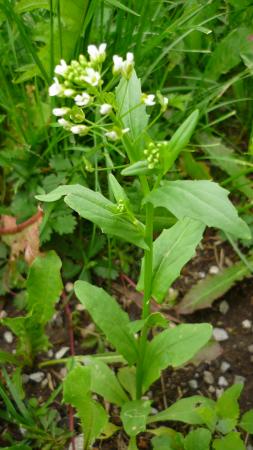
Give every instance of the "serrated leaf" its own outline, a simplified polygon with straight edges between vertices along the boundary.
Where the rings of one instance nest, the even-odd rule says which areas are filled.
[[[73,233],[74,230],[76,225],[76,218],[71,214],[67,214],[64,216],[56,216],[53,222],[53,227],[54,231],[61,235]]]
[[[134,400],[126,403],[122,407],[120,416],[123,423],[124,428],[126,432],[130,437],[135,436],[140,433],[146,431],[146,425],[148,416],[151,410],[151,401],[147,400]]]
[[[101,405],[93,400],[91,394],[91,372],[89,367],[84,367],[78,366],[69,372],[63,383],[63,398],[65,402],[70,404],[76,408],[83,427],[84,439],[84,448],[88,448],[100,434],[106,426],[108,419],[107,413]]]
[[[219,228],[233,235],[246,239],[250,239],[251,234],[247,225],[243,220],[239,218],[236,209],[227,197],[229,192],[216,183],[206,180],[190,181],[192,180],[180,180],[176,181],[168,181],[164,182],[163,186],[152,192],[144,198],[145,203],[150,202],[156,207],[162,206],[166,208],[174,214],[179,219],[186,217],[201,221],[210,227],[214,227]]]
[[[94,286],[84,281],[77,281],[75,284],[75,292],[78,298],[88,311],[94,321],[104,333],[109,341],[116,349],[130,364],[134,364],[138,358],[138,353],[136,341],[133,334],[130,331],[129,325],[130,321],[128,315],[119,306],[115,299],[108,294],[102,289]]]
[[[216,410],[219,420],[216,426],[217,430],[224,434],[227,434],[235,428],[240,413],[240,409],[238,401],[240,395],[243,388],[243,384],[235,384],[226,390],[217,401],[216,406]]]
[[[168,230],[164,230],[154,242],[153,253],[152,295],[158,303],[161,303],[166,295],[169,288],[180,274],[181,270],[188,261],[194,256],[196,247],[202,238],[205,227],[206,226],[202,223],[187,217],[180,220]],[[140,279],[137,286],[138,290],[142,291],[144,287],[144,262],[143,260],[141,270]]]
[[[212,327],[208,324],[183,324],[164,331],[158,334],[152,341],[148,343],[145,354],[143,365],[143,382],[144,392],[160,375],[161,371],[169,366],[177,367],[187,362],[207,343],[211,336],[212,332]]]
[[[243,415],[240,422],[240,427],[245,431],[250,434],[253,434],[253,409],[252,409],[243,414]]]
[[[108,367],[104,362],[98,360],[93,360],[91,359],[89,367],[91,368],[91,390],[97,394],[101,396],[107,401],[114,404],[121,406],[129,400],[129,399],[119,383],[117,378],[113,370]]]
[[[213,449],[216,450],[246,450],[246,448],[241,438],[239,433],[235,432],[231,432],[226,436],[220,439],[215,439],[213,443]]]
[[[141,222],[137,221],[134,224],[125,213],[119,213],[115,204],[108,200],[101,194],[80,185],[67,185],[65,186],[60,186],[56,189],[48,194],[35,196],[40,201],[50,202],[58,200],[63,196],[66,204],[81,215],[80,216],[91,221],[100,227],[105,233],[117,236],[145,249],[147,246],[144,240],[144,226]]]
[[[203,422],[195,410],[201,405],[213,405],[214,403],[213,401],[205,397],[200,396],[196,395],[191,397],[181,399],[177,401],[171,406],[163,411],[153,416],[148,419],[148,423],[152,423],[162,421],[178,421],[194,425],[202,424]]]
[[[212,436],[210,431],[206,429],[202,428],[197,428],[199,429],[193,430],[186,436],[184,444],[184,449],[187,450],[209,450]]]

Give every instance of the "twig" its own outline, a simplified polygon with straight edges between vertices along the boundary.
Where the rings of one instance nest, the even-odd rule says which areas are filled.
[[[40,220],[43,216],[43,211],[39,206],[36,214],[31,217],[27,220],[21,223],[11,227],[0,227],[0,235],[3,235],[16,234],[22,231],[26,228],[30,226]]]

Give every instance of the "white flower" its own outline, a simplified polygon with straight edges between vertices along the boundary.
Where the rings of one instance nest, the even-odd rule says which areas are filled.
[[[154,102],[155,96],[154,94],[148,94],[150,95],[144,94],[142,94],[141,99],[141,100],[144,104],[148,106],[152,106],[155,105],[155,100]]]
[[[110,113],[112,109],[112,105],[105,103],[106,104],[102,104],[100,108],[100,114],[105,115]]]
[[[57,96],[61,93],[63,88],[62,89],[62,85],[58,82],[60,81],[55,77],[54,78],[54,82],[49,88],[49,95],[52,96]]]
[[[90,61],[93,62],[103,62],[105,58],[106,54],[105,52],[107,44],[106,43],[102,43],[98,47],[94,45],[89,45],[87,49],[88,53],[90,57]]]
[[[164,107],[168,105],[169,99],[167,97],[163,96],[162,101],[162,106],[164,106]]]
[[[129,78],[131,74],[134,64],[134,57],[133,53],[128,52],[126,56],[126,60],[123,61],[122,74],[124,76],[127,78]]]
[[[118,134],[115,130],[113,130],[109,132],[104,133],[106,134],[104,135],[109,139],[115,141],[118,139],[119,139],[120,136]]]
[[[122,130],[122,134],[125,134],[129,132],[130,130],[130,128],[125,128],[123,129]]]
[[[116,74],[120,73],[123,67],[123,58],[117,55],[114,55],[113,58],[113,64],[114,62],[113,69],[113,73]]]
[[[70,122],[63,118],[62,118],[58,119],[58,121],[59,125],[63,126],[65,128],[69,128],[71,124]]]
[[[92,86],[96,86],[98,85],[101,78],[100,74],[92,68],[87,68],[86,71],[87,76],[83,76],[84,81],[85,81]]]
[[[66,97],[70,97],[74,95],[75,93],[76,92],[72,89],[70,88],[66,89],[65,88],[64,92],[63,92]]]
[[[89,94],[85,92],[81,93],[83,94],[79,94],[74,98],[76,105],[81,107],[83,106],[87,106],[91,98]]]
[[[65,73],[68,67],[65,61],[66,60],[61,59],[59,65],[56,65],[55,70],[54,70],[56,74],[61,75],[63,76]]]
[[[88,127],[85,125],[75,125],[70,128],[72,129],[70,129],[73,134],[84,135],[88,133]]]
[[[53,115],[57,116],[55,117],[60,117],[65,115],[69,112],[69,108],[65,107],[61,107],[63,108],[54,108],[52,112],[53,112]]]

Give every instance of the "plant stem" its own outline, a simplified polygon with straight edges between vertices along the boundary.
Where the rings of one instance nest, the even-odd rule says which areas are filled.
[[[152,276],[153,254],[153,205],[150,203],[146,203],[146,234],[145,239],[147,244],[149,248],[145,250],[144,257],[144,291],[143,302],[142,319],[146,319],[150,313],[150,303],[152,283]],[[143,364],[145,356],[147,340],[148,336],[148,328],[144,326],[143,330],[142,330],[139,342],[139,360],[137,364],[136,377],[136,398],[140,399],[142,395],[143,373]]]

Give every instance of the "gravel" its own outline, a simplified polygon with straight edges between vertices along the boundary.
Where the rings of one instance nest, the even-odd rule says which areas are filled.
[[[44,372],[39,372],[41,371],[37,372],[36,372],[29,375],[29,379],[37,383],[40,383],[43,379],[45,376]]]
[[[9,331],[5,331],[7,332],[4,332],[3,337],[5,341],[9,344],[11,344],[13,342],[14,338],[13,334]]]
[[[204,377],[203,375],[204,381],[208,384],[213,385],[214,383],[214,379],[213,374],[209,371],[204,371]]]
[[[228,339],[229,337],[229,336],[226,330],[222,328],[214,328],[213,331],[213,336],[216,341],[224,341]]]

